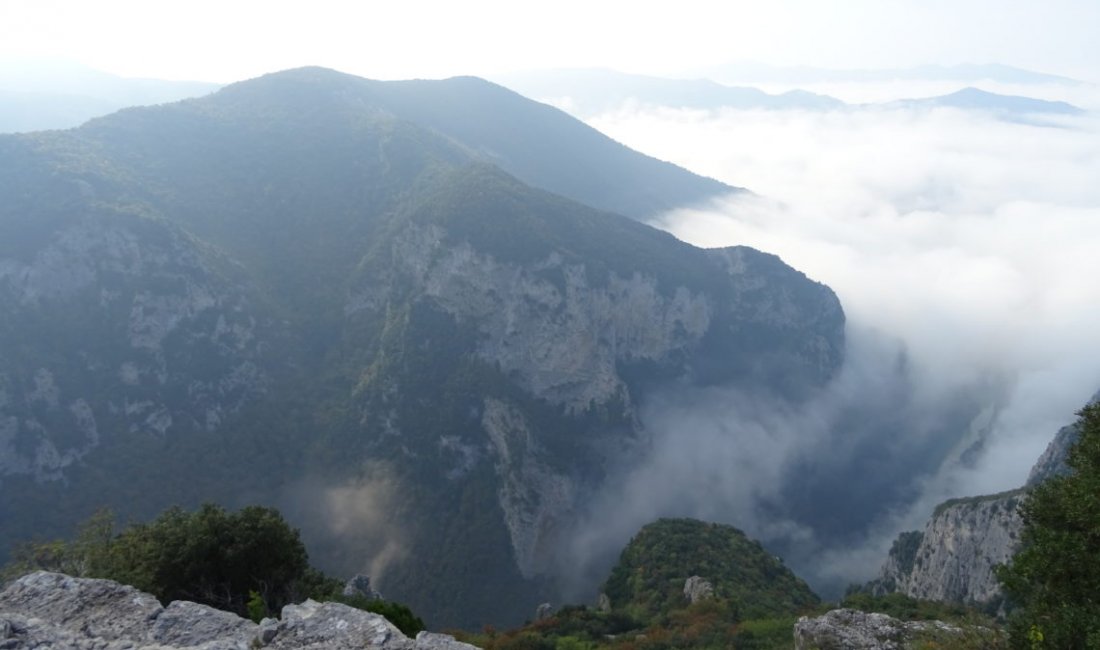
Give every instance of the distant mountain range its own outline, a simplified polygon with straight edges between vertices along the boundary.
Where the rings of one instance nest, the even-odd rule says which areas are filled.
[[[902,100],[880,104],[848,104],[836,98],[800,90],[771,94],[752,87],[724,85],[707,79],[665,79],[597,69],[564,69],[515,74],[497,77],[498,81],[527,96],[555,104],[582,118],[631,107],[661,107],[699,109],[836,111],[875,108],[924,108],[943,107],[991,112],[999,117],[1018,118],[1025,116],[1078,114],[1085,111],[1068,103],[997,94],[971,87],[943,96]]]
[[[820,68],[811,66],[778,66],[756,63],[732,63],[701,68],[696,74],[730,84],[759,83],[807,84],[853,82],[860,83],[901,81],[953,81],[967,83],[990,81],[1012,84],[1081,84],[1079,80],[998,64],[974,64],[938,65],[934,64],[892,69],[856,69],[840,70]]]
[[[925,80],[956,81],[973,85],[985,81],[1020,84],[1082,83],[1071,79],[998,65],[923,66],[900,70],[828,70],[809,67],[781,67],[751,64],[715,67],[698,79],[670,79],[621,73],[604,69],[565,69],[534,71],[494,76],[493,80],[530,98],[548,102],[583,118],[633,105],[702,109],[743,109],[824,111],[868,107],[864,105],[850,105],[833,97],[798,89],[772,95],[750,84],[778,83],[791,85],[836,82],[920,81]],[[7,63],[0,63],[0,134],[75,127],[90,119],[127,107],[164,103],[209,94],[222,86],[207,82],[125,78],[69,62]],[[969,110],[988,110],[1011,120],[1026,115],[1074,114],[1082,111],[1068,103],[994,94],[971,87],[943,96],[904,100],[882,104],[890,108],[943,106]],[[404,105],[416,106],[422,118],[447,121],[449,111],[422,105],[410,89]],[[477,106],[465,106],[462,110],[477,110]],[[507,144],[507,139],[491,144]]]
[[[125,107],[158,104],[207,94],[219,89],[219,84],[194,81],[174,81],[121,77],[71,62],[51,61],[0,62],[0,133],[26,132],[39,130],[73,128],[94,117],[105,115]]]

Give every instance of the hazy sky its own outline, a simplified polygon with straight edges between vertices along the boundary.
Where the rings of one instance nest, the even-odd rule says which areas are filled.
[[[503,0],[363,2],[318,0],[307,3],[282,0],[1,0],[0,5],[0,59],[66,58],[122,75],[228,82],[290,67],[317,64],[375,78],[439,77],[460,74],[486,75],[518,69],[573,66],[605,66],[632,72],[672,75],[715,63],[750,60],[781,65],[804,64],[833,68],[910,66],[925,63],[997,62],[1100,82],[1100,47],[1094,33],[1100,24],[1100,2],[1093,0],[867,0],[681,1],[677,2],[562,0],[538,4]]]

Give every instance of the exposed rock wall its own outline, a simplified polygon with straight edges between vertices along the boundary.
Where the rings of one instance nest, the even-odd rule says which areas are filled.
[[[499,479],[498,498],[511,539],[517,566],[524,577],[532,577],[540,572],[541,562],[547,558],[545,546],[552,543],[558,526],[564,525],[574,508],[578,490],[572,478],[551,468],[545,459],[545,452],[539,442],[532,434],[521,411],[495,399],[485,399],[482,424],[490,439]]]
[[[392,650],[476,650],[471,645],[457,642],[451,636],[422,632],[411,640],[382,616],[335,603],[308,602],[283,607],[281,620],[266,619],[259,625],[228,612],[185,601],[175,601],[164,608],[153,596],[108,580],[81,579],[55,573],[39,572],[22,577],[0,592],[0,646],[6,650],[27,650],[44,647],[69,648],[81,650],[171,650],[175,649],[244,650],[267,647],[277,650],[321,649],[334,650],[373,648]]]
[[[0,310],[13,316],[0,324],[0,476],[29,475],[40,481],[61,480],[67,469],[103,443],[105,430],[166,436],[182,427],[215,431],[223,420],[267,388],[258,325],[247,287],[227,276],[229,265],[174,228],[138,215],[89,212],[73,216],[37,250],[27,251],[25,257],[0,256]],[[40,345],[45,336],[53,347]]]
[[[616,370],[618,362],[630,360],[662,361],[672,352],[697,342],[709,328],[713,300],[680,286],[669,296],[659,290],[656,279],[636,273],[629,277],[611,276],[607,283],[593,283],[584,264],[565,262],[557,252],[524,266],[501,262],[465,244],[446,245],[442,228],[409,226],[394,246],[394,270],[462,322],[473,322],[482,335],[476,354],[510,374],[531,394],[577,411],[627,395],[625,383]],[[361,307],[381,306],[383,299],[376,288],[366,288],[352,297],[345,311],[352,312]]]
[[[939,507],[918,538],[912,533],[904,534],[894,546],[882,570],[882,576],[871,586],[879,593],[899,592],[915,598],[983,605],[997,601],[1002,593],[995,572],[995,567],[1008,561],[1017,550],[1022,524],[1017,508],[1024,494],[1018,490],[996,495],[949,501]]]

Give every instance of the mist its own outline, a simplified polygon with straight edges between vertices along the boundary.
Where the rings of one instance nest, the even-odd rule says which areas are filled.
[[[384,587],[387,570],[407,557],[406,533],[396,514],[401,510],[397,499],[398,484],[390,469],[382,463],[367,463],[357,475],[343,478],[312,476],[285,486],[279,506],[302,532],[303,540],[319,562],[319,568],[332,575],[351,576],[358,574],[369,575],[374,585]]]
[[[690,516],[737,525],[778,554],[824,596],[836,597],[846,584],[874,578],[896,533],[922,527],[936,503],[952,497],[988,493],[1019,487],[1047,443],[1100,386],[1100,254],[1100,120],[1093,116],[1026,124],[959,110],[870,109],[821,113],[786,111],[693,111],[635,107],[589,120],[592,125],[633,148],[755,192],[731,196],[703,208],[662,215],[654,224],[699,247],[747,245],[772,253],[836,291],[848,315],[846,365],[829,386],[804,404],[792,405],[729,390],[673,388],[646,398],[639,411],[649,439],[590,505],[567,553],[581,569],[567,573],[566,591],[591,589],[581,576],[598,574],[636,529],[659,516]]]

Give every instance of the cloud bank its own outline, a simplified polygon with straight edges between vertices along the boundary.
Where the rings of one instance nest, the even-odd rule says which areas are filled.
[[[569,556],[596,568],[640,526],[658,516],[694,516],[731,523],[764,540],[825,593],[875,574],[895,533],[921,525],[936,503],[948,497],[993,492],[1018,486],[1053,435],[1100,386],[1100,183],[1100,120],[1090,116],[1039,126],[997,120],[986,114],[953,110],[868,110],[827,113],[634,109],[592,119],[592,125],[634,148],[757,192],[728,198],[702,210],[682,210],[664,216],[655,224],[690,242],[708,247],[744,244],[771,252],[837,291],[849,318],[848,366],[822,395],[797,408],[723,390],[670,391],[643,403],[642,419],[652,436],[638,466],[614,477],[581,524]]]

